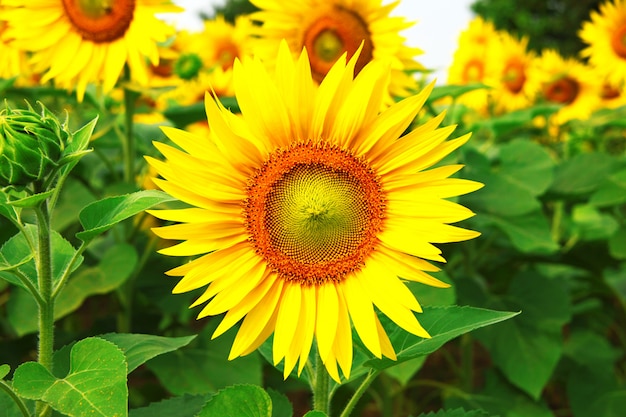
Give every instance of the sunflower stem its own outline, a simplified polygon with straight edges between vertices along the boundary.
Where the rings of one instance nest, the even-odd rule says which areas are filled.
[[[348,402],[339,417],[349,417],[351,414],[354,408],[360,399],[367,390],[371,384],[377,377],[380,371],[376,371],[372,370],[367,375]]]
[[[125,134],[122,136],[123,140],[124,177],[125,181],[130,184],[134,184],[135,170],[134,164],[135,160],[135,146],[133,129],[133,125],[135,106],[135,101],[137,97],[137,93],[133,91],[126,85],[124,87],[125,125]],[[124,76],[126,83],[130,82],[130,70],[126,65]]]
[[[316,362],[316,374],[314,386],[314,410],[322,412],[329,416],[330,394],[330,377],[322,360],[318,352]]]
[[[38,322],[39,332],[38,362],[48,370],[52,372],[54,336],[54,300],[52,296],[51,239],[50,217],[46,200],[35,209],[38,228],[38,241],[37,262],[38,290],[40,297]],[[42,402],[37,402],[36,413],[39,416],[46,416],[50,414],[50,409]]]

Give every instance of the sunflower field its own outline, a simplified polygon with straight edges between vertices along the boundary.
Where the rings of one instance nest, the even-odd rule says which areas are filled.
[[[231,0],[214,9],[207,5],[203,30],[179,29],[162,17],[182,11],[169,0],[0,0],[0,285],[0,417],[622,417],[626,409],[626,0],[592,2],[559,51],[559,34],[549,48],[505,24],[513,21],[548,31],[552,20],[537,20],[521,11],[506,20],[477,15],[462,32],[445,80],[433,81],[432,71],[419,62],[424,51],[402,34],[413,23],[395,13],[396,3],[379,0]],[[500,2],[499,9],[479,0],[474,9],[513,14],[515,2]],[[567,17],[567,7],[556,1],[547,5]]]

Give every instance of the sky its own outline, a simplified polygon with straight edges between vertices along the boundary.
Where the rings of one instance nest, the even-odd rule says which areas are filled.
[[[409,46],[418,47],[425,53],[417,58],[425,67],[435,71],[427,78],[431,79],[436,78],[438,83],[445,83],[447,75],[447,69],[452,61],[453,54],[456,48],[459,32],[465,28],[473,16],[470,9],[470,4],[475,0],[400,0],[392,15],[404,16],[408,20],[416,23],[410,28],[403,32]],[[184,13],[173,19],[179,27],[193,30],[202,28],[202,22],[198,16],[199,10],[210,11],[213,4],[223,4],[223,0],[174,0],[175,3],[186,9]],[[390,0],[384,0],[388,4]]]

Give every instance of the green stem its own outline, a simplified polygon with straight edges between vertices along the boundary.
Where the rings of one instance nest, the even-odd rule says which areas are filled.
[[[21,399],[5,381],[0,380],[0,389],[4,390],[13,400],[17,405],[24,416],[25,417],[30,417],[30,413],[22,399]]]
[[[316,375],[314,387],[314,410],[323,412],[328,415],[329,414],[330,396],[330,378],[320,356],[318,353],[316,363]]]
[[[38,362],[51,372],[53,363],[54,327],[54,301],[52,297],[51,238],[50,218],[47,203],[45,202],[35,209],[38,226],[38,243],[39,241],[37,264],[37,269],[39,292],[41,299],[39,306],[39,341]],[[50,410],[45,403],[38,402],[36,409],[37,416],[45,416],[50,414]]]
[[[124,87],[125,120],[125,133],[123,143],[124,173],[124,178],[127,183],[131,184],[135,182],[135,169],[134,165],[135,159],[135,143],[133,135],[133,124],[135,105],[135,101],[137,97],[136,93],[127,87]],[[130,73],[128,67],[125,68],[125,78],[128,82],[130,78]]]
[[[351,414],[355,406],[371,384],[377,377],[380,371],[376,371],[372,370],[368,374],[357,389],[352,397],[349,401],[340,415],[340,417],[349,417]]]

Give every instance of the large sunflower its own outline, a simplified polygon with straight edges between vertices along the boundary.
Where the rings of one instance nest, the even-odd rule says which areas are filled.
[[[9,25],[7,35],[17,47],[34,52],[32,60],[36,72],[46,71],[41,80],[42,84],[52,79],[62,88],[76,88],[77,97],[82,100],[87,84],[93,82],[101,84],[104,92],[110,91],[116,83],[125,65],[129,65],[132,79],[146,85],[148,77],[146,59],[153,65],[158,65],[157,42],[165,41],[174,29],[154,16],[158,13],[175,12],[181,10],[166,0],[127,0],[105,1],[79,0],[3,0],[3,4],[15,8],[4,12]]]
[[[337,59],[345,52],[349,59],[363,42],[363,48],[355,67],[356,74],[369,62],[375,59],[389,59],[392,63],[392,76],[386,101],[391,104],[391,97],[405,97],[417,90],[417,83],[410,72],[425,69],[415,60],[415,56],[423,52],[419,49],[405,45],[406,39],[399,33],[413,24],[403,18],[388,16],[396,4],[382,5],[381,0],[295,0],[287,2],[279,0],[250,0],[262,10],[252,14],[250,18],[263,23],[257,33],[261,40],[254,46],[255,54],[259,54],[268,61],[275,59],[279,43],[283,38],[287,41],[290,49],[296,53],[306,47],[309,55],[313,78],[318,82],[322,80]]]
[[[563,124],[573,119],[587,119],[593,111],[597,109],[600,102],[602,79],[595,74],[592,69],[579,60],[572,58],[565,58],[561,56],[555,50],[545,50],[535,61],[530,70],[529,81],[534,85],[530,88],[538,91],[538,95],[546,101],[563,106],[552,117],[552,121],[558,125]]]
[[[174,290],[175,294],[209,286],[193,305],[207,303],[198,317],[226,314],[212,337],[220,335],[243,319],[230,353],[230,359],[252,352],[273,333],[273,362],[284,360],[284,374],[289,375],[298,361],[301,373],[314,343],[330,375],[339,382],[338,364],[346,378],[350,373],[353,352],[351,322],[366,347],[377,357],[395,358],[394,350],[376,315],[375,307],[412,334],[429,337],[413,314],[422,308],[400,278],[440,287],[448,286],[424,272],[438,270],[427,261],[444,261],[440,250],[431,244],[475,238],[479,233],[448,225],[474,215],[469,209],[444,199],[477,190],[482,184],[448,177],[462,168],[456,165],[428,169],[468,140],[468,135],[446,142],[454,127],[439,128],[443,114],[401,137],[421,108],[432,87],[379,112],[390,75],[390,67],[378,61],[366,64],[354,79],[358,51],[346,65],[345,55],[336,62],[319,86],[313,80],[306,51],[295,61],[285,42],[279,50],[274,71],[268,71],[258,59],[235,61],[234,72],[237,99],[242,113],[236,117],[209,96],[205,102],[211,135],[199,136],[168,127],[162,129],[182,150],[160,143],[154,143],[167,160],[148,159],[163,179],[154,179],[159,188],[194,207],[186,209],[151,211],[157,218],[181,223],[154,229],[159,237],[184,241],[161,252],[173,256],[203,255],[168,272],[182,278]]]
[[[579,36],[589,46],[581,52],[582,56],[589,58],[589,63],[603,73],[611,85],[620,85],[626,82],[626,0],[615,0],[601,5],[599,12],[591,11],[591,20],[583,23]]]

